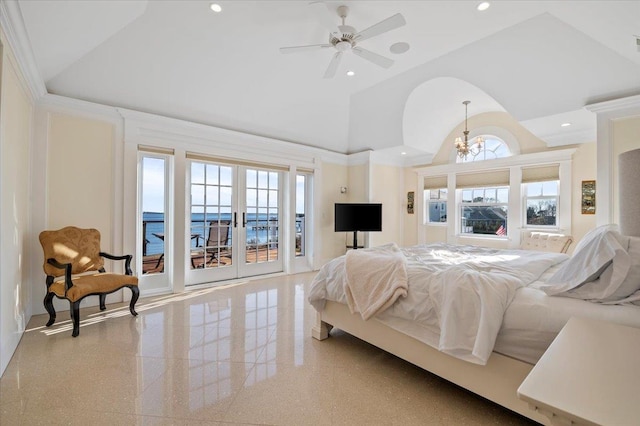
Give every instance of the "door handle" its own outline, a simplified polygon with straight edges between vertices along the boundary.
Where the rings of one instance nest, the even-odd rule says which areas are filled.
[[[234,224],[233,223],[234,228],[237,228],[237,212],[234,212],[233,217],[233,222]]]
[[[242,226],[245,227],[247,223],[246,220],[246,212],[243,212]]]

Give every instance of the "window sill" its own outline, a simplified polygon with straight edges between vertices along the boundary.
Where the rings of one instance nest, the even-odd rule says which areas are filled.
[[[506,241],[510,241],[511,239],[507,236],[494,236],[487,234],[480,234],[476,235],[470,234],[456,234],[456,237],[459,238],[477,239],[479,240]]]
[[[446,222],[426,222],[425,225],[427,226],[444,227],[448,226],[448,223]]]

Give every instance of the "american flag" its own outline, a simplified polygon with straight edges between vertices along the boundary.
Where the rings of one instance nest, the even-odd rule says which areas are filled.
[[[502,224],[495,233],[496,235],[501,236],[503,236],[507,234],[506,229]]]

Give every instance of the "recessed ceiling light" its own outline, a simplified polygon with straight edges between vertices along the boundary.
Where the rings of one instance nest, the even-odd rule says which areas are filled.
[[[490,6],[490,3],[488,2],[483,2],[479,4],[478,3],[477,10],[479,11],[483,11],[487,10]]]
[[[214,12],[218,13],[222,11],[222,6],[216,3],[212,3],[210,6],[210,9]]]
[[[563,123],[562,122],[561,127],[566,127],[571,126],[571,123],[567,122]]]
[[[350,77],[355,75],[355,72],[351,70],[350,70],[346,72],[346,75]]]
[[[409,50],[410,47],[408,43],[404,42],[397,42],[390,46],[390,52],[394,53],[395,54],[400,54],[404,53]]]
[[[406,152],[402,151],[404,152],[399,153],[402,155],[406,155]]]

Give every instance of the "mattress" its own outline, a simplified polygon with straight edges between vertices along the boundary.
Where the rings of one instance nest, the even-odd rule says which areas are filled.
[[[526,287],[519,289],[504,315],[503,322],[494,347],[494,351],[533,364],[537,362],[559,332],[572,316],[601,320],[634,327],[640,328],[640,306],[630,304],[624,305],[605,305],[578,299],[554,296],[549,296],[536,287],[542,283],[563,265],[560,264],[552,267],[535,282]]]

